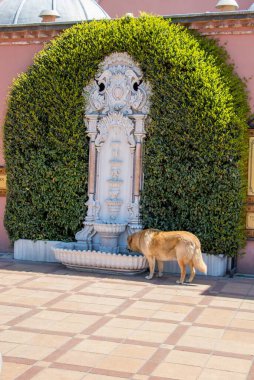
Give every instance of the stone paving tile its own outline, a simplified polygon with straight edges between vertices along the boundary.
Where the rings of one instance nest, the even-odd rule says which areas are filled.
[[[89,373],[91,374],[87,374],[84,378],[84,380],[126,380],[126,378],[124,377],[107,376],[105,375],[93,374]]]
[[[34,376],[33,377],[34,380],[44,380],[48,379],[57,380],[80,380],[84,378],[84,373],[80,372],[63,369],[49,368],[45,368],[47,369],[42,369],[39,373]]]
[[[246,380],[246,375],[232,372],[233,371],[223,371],[212,369],[205,369],[203,371],[198,379],[199,380]]]
[[[111,353],[115,349],[119,346],[119,343],[106,341],[102,340],[85,339],[74,348],[78,351],[83,351],[89,353],[93,353],[102,354],[106,355]]]
[[[248,330],[252,330],[254,333],[254,320],[249,320],[236,318],[230,322],[230,327],[233,327],[241,329],[243,328]]]
[[[127,357],[139,359],[144,359],[148,360],[155,353],[156,349],[155,347],[147,347],[135,344],[128,344],[122,343],[124,344],[120,344],[112,351],[112,355]]]
[[[252,297],[252,299],[243,300],[240,306],[240,310],[250,311],[253,312],[254,310],[254,297]]]
[[[8,362],[4,362],[3,365],[2,372],[0,376],[0,379],[5,380],[12,380],[16,379],[16,378],[29,370],[30,366],[25,364]]]
[[[167,377],[179,380],[194,380],[198,379],[199,376],[202,370],[201,367],[197,366],[192,366],[186,365],[182,363],[181,364],[169,363],[162,363],[157,366],[157,368],[153,371],[152,375],[158,376],[160,377],[167,378]]]
[[[247,360],[228,357],[224,357],[215,355],[212,355],[207,362],[206,367],[215,369],[240,373],[248,374],[249,371],[251,366],[252,362],[251,360]]]
[[[197,277],[193,285],[189,286],[176,285],[177,276],[168,276],[148,282],[143,275],[131,277],[123,277],[100,275],[71,271],[57,264],[45,264],[18,263],[14,261],[6,261],[0,258],[0,351],[3,356],[3,368],[0,380],[124,380],[168,380],[173,379],[222,380],[254,380],[254,279]]]
[[[200,353],[184,351],[179,350],[175,349],[176,350],[171,350],[167,356],[166,355],[165,362],[166,362],[178,364],[183,364],[194,366],[199,366],[204,367],[206,364],[210,356],[209,354]]]
[[[144,359],[136,358],[125,357],[110,355],[108,355],[108,356],[104,358],[96,364],[96,368],[98,368],[107,370],[111,370],[113,369],[120,372],[135,373],[144,365],[145,361]]]
[[[18,346],[18,344],[16,343],[12,343],[4,342],[0,341],[0,351],[2,355],[6,354],[10,351]]]

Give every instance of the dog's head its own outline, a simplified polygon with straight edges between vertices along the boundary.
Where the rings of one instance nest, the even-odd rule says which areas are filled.
[[[136,232],[128,236],[127,240],[128,246],[128,248],[132,251],[136,252],[140,252],[139,242],[140,238],[140,235],[141,231],[137,232]]]

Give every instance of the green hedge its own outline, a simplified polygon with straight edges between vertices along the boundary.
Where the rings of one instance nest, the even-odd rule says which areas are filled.
[[[83,118],[85,104],[82,94],[83,89],[95,75],[99,64],[106,56],[114,52],[127,52],[140,64],[145,80],[150,82],[153,92],[143,159],[145,177],[142,198],[142,212],[144,225],[168,230],[181,229],[192,231],[200,237],[204,251],[209,253],[234,255],[244,242],[244,222],[243,205],[246,192],[246,119],[248,108],[244,86],[228,64],[223,51],[213,42],[192,34],[187,30],[159,17],[142,15],[139,19],[129,18],[89,22],[74,26],[63,33],[38,54],[33,65],[15,81],[10,97],[5,126],[5,152],[8,177],[8,189],[5,225],[13,241],[19,238],[36,239],[71,240],[82,225],[86,210],[88,166],[88,144]]]

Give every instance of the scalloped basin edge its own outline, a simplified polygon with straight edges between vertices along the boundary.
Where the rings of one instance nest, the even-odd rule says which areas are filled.
[[[75,269],[87,268],[96,269],[96,268],[101,269],[117,271],[124,271],[122,272],[131,271],[142,272],[148,268],[148,263],[146,258],[142,254],[134,253],[127,254],[115,253],[102,252],[93,250],[83,250],[75,249],[75,243],[61,243],[52,248],[56,259],[66,266],[69,266]]]

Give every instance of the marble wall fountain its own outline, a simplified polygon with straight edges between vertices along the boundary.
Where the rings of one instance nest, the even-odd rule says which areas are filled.
[[[150,88],[148,83],[144,83],[142,73],[139,67],[127,53],[113,53],[103,61],[95,78],[84,90],[84,95],[86,99],[85,121],[90,142],[89,147],[89,174],[87,211],[82,230],[76,233],[76,243],[60,243],[53,248],[56,259],[60,261],[66,266],[78,269],[92,269],[122,271],[128,273],[146,270],[148,264],[143,255],[127,252],[127,235],[142,229],[140,217],[140,193],[143,178],[142,165],[142,145],[146,134],[145,125],[149,109]]]

